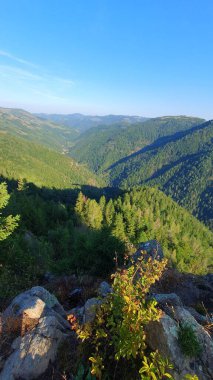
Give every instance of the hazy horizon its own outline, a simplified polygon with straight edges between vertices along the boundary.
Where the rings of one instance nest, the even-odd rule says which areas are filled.
[[[169,115],[165,114],[155,116],[151,116],[136,114],[113,113],[107,113],[99,114],[93,113],[73,112],[64,113],[56,112],[47,112],[31,111],[25,108],[21,107],[12,107],[2,106],[0,103],[0,110],[1,108],[10,109],[15,109],[25,111],[37,115],[35,114],[54,115],[62,115],[66,116],[71,115],[77,115],[77,114],[90,117],[95,117],[114,116],[133,117],[148,118],[146,119],[156,118],[183,117],[193,117],[205,119],[207,121],[213,119],[208,119],[199,115],[187,115],[178,114],[174,115],[168,114]]]
[[[34,113],[52,113],[65,114],[80,113],[90,115],[120,114],[125,115],[141,115],[147,117],[154,117],[166,115],[186,115],[197,116],[207,119],[213,119],[212,102],[213,77],[212,73],[213,61],[213,30],[212,26],[213,4],[212,0],[190,0],[186,2],[182,0],[164,0],[163,4],[157,0],[150,2],[146,0],[125,1],[93,0],[88,4],[83,1],[64,0],[60,3],[55,0],[29,2],[25,0],[11,1],[1,3],[0,48],[0,104],[4,107],[25,109]]]

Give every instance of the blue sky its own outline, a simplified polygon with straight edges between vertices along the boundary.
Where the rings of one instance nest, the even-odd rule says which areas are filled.
[[[0,30],[0,106],[11,107],[20,107],[35,112],[68,113],[80,112],[90,114],[135,114],[150,117],[154,116],[183,114],[201,116],[207,119],[213,118],[213,0],[59,0],[0,0],[1,17]]]

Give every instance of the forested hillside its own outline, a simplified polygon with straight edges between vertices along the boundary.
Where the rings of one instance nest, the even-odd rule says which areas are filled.
[[[80,184],[98,185],[98,178],[83,166],[77,163],[72,159],[45,147],[25,140],[21,138],[11,136],[7,133],[0,132],[0,175],[9,179],[27,179],[28,182],[31,182],[39,186],[52,187],[63,189],[64,188],[71,188],[75,185]]]
[[[154,119],[150,119],[142,123],[127,125],[124,123],[109,126],[107,125],[96,128],[93,128],[80,135],[75,144],[70,151],[70,155],[72,156],[80,162],[87,163],[90,169],[96,172],[100,172],[107,168],[118,160],[135,152],[155,141],[166,136],[172,135],[178,132],[187,130],[196,125],[202,123],[203,119],[180,116],[178,117],[163,117]],[[157,142],[161,145],[161,139]]]
[[[151,239],[158,239],[162,246],[170,265],[176,266],[179,270],[196,274],[212,272],[213,258],[213,234],[202,224],[160,191],[154,188],[144,187],[127,192],[123,196],[108,200],[103,195],[95,199],[94,197],[89,198],[81,192],[66,203],[63,200],[63,191],[58,190],[57,195],[55,190],[42,191],[34,186],[27,184],[22,187],[11,187],[12,193],[4,214],[20,215],[19,226],[12,235],[1,244],[0,291],[0,297],[6,297],[40,282],[47,271],[59,274],[85,273],[95,275],[107,276],[115,268],[115,264],[123,264],[125,254],[130,254],[135,251],[139,242]]]
[[[138,117],[116,116],[91,117],[78,114],[68,115],[50,115],[54,121],[62,122],[68,126],[58,125],[52,121],[43,119],[49,116],[44,114],[42,119],[22,110],[0,108],[1,158],[2,156],[1,173],[5,178],[26,178],[38,185],[61,188],[73,187],[73,183],[86,184],[107,184],[115,188],[130,188],[142,184],[157,185],[167,194],[212,228],[213,213],[212,200],[212,122],[203,123],[202,119],[183,116],[148,119]],[[44,145],[65,154],[63,158],[60,154],[56,157],[54,152],[46,149]],[[96,125],[79,135],[79,130],[87,129],[91,125]],[[69,159],[66,155],[71,155],[75,160]],[[94,175],[90,172],[98,173],[98,178]],[[98,125],[103,121],[107,125]],[[142,121],[130,124],[134,121],[142,120]],[[75,123],[76,129],[72,128]]]
[[[171,139],[163,141],[160,145],[155,143],[128,157],[113,165],[108,172],[111,184],[115,186],[127,188],[145,183],[152,185],[159,185],[165,193],[169,195],[179,203],[211,226],[213,219],[212,198],[213,194],[212,183],[212,166],[213,152],[212,148],[213,130],[213,122],[209,121],[187,131],[182,134],[174,135]]]
[[[25,139],[29,141],[33,141],[57,150],[61,152],[67,152],[67,149],[71,146],[73,139],[79,134],[76,130],[72,128],[68,128],[64,126],[60,125],[48,120],[48,121],[37,117],[30,113],[20,109],[0,108],[0,131]]]

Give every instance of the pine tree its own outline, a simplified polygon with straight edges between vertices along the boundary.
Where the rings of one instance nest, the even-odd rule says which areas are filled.
[[[103,213],[104,213],[106,204],[106,199],[104,195],[102,195],[99,201],[99,204],[101,208]]]
[[[106,224],[109,226],[111,226],[112,223],[114,218],[115,210],[112,199],[110,199],[105,208],[105,214]]]
[[[100,229],[103,218],[101,207],[94,199],[91,200],[89,199],[86,204],[85,215],[85,220],[87,225],[92,228],[96,229]]]
[[[75,209],[74,209],[80,222],[84,221],[84,213],[85,205],[87,201],[85,196],[84,196],[82,192],[79,192],[76,202],[75,207]]]
[[[122,215],[121,213],[117,213],[115,216],[115,220],[113,230],[113,235],[123,241],[127,240],[126,239],[125,228]]]
[[[2,216],[2,214],[0,211],[0,241],[2,241],[6,239],[14,230],[18,225],[19,217],[20,216],[17,216],[13,217],[12,215],[6,216]],[[1,185],[0,183],[0,210],[4,209],[8,203],[10,197],[7,191],[7,187],[6,183],[2,183]]]

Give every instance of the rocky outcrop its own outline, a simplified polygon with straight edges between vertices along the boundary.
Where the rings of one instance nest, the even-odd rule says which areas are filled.
[[[85,304],[84,307],[83,323],[87,323],[91,322],[95,319],[97,308],[102,302],[102,301],[96,298],[90,298],[92,299],[88,299]]]
[[[112,293],[112,289],[108,282],[104,281],[100,283],[98,288],[97,291],[98,299],[97,297],[89,298],[85,303],[83,306],[77,306],[74,308],[68,311],[67,314],[69,315],[73,314],[78,320],[81,324],[84,323],[91,323],[95,318],[97,309],[101,304],[104,300],[105,297],[111,293]],[[74,293],[79,289],[77,289],[72,292],[72,294],[76,294]]]
[[[182,306],[174,305],[170,309],[169,316],[167,312],[163,314],[159,321],[149,323],[146,328],[146,339],[149,347],[154,350],[159,350],[162,356],[169,358],[174,366],[174,371],[173,375],[176,380],[182,380],[186,374],[196,374],[200,380],[211,380],[213,377],[213,341],[210,335],[195,319],[189,311]],[[178,332],[181,325],[185,325],[189,326],[193,329],[194,333],[197,338],[201,348],[201,352],[195,357],[186,356],[182,351],[178,336]],[[159,295],[159,299],[166,299],[168,295]],[[154,299],[158,299],[157,295]],[[174,300],[176,302],[175,297]]]
[[[213,275],[211,274],[201,276],[185,273],[181,273],[174,269],[170,268],[165,271],[165,272],[159,282],[154,285],[152,291],[154,293],[174,293],[178,295],[184,305],[188,307],[192,307],[197,310],[202,310],[204,314],[206,309],[209,313],[213,313]]]
[[[154,261],[154,259],[158,260],[162,260],[164,256],[162,247],[161,247],[160,243],[156,240],[149,240],[151,241],[144,242],[139,244],[139,248],[133,256],[133,260],[136,261],[142,256],[146,259],[152,258]]]
[[[55,297],[42,287],[35,287],[17,296],[1,316],[1,325],[2,327],[1,336],[9,336],[11,331],[16,334],[16,338],[11,343],[11,348],[7,357],[2,357],[2,370],[0,374],[0,380],[14,380],[19,378],[28,380],[38,378],[47,370],[49,363],[55,360],[59,345],[70,333],[70,326],[66,319],[66,313]],[[17,329],[13,329],[16,324]]]
[[[170,306],[182,306],[182,302],[179,296],[178,297],[175,293],[161,294],[156,294],[152,293],[151,298],[154,298],[158,303],[161,308],[163,308],[165,305]]]
[[[60,352],[59,347],[62,342],[69,337],[76,339],[67,320],[67,315],[74,314],[80,323],[90,323],[94,320],[98,308],[112,291],[110,285],[105,281],[98,284],[93,293],[98,296],[90,298],[83,302],[82,287],[75,287],[67,293],[70,304],[77,306],[66,313],[61,305],[55,297],[45,289],[41,287],[35,287],[17,296],[1,315],[0,328],[3,343],[5,337],[10,339],[6,346],[0,344],[0,380],[27,380],[40,378],[44,379],[51,363],[57,363],[56,356]],[[195,309],[194,302],[202,302],[201,294],[208,295],[209,304],[211,308],[212,286],[212,276],[210,275],[199,278],[192,275],[187,276],[174,272],[169,273],[169,282],[166,276],[163,283],[159,282],[155,288],[151,289],[147,299],[154,298],[157,302],[159,307],[162,311],[162,315],[159,321],[149,323],[146,329],[146,339],[148,347],[153,350],[158,350],[163,356],[168,357],[174,366],[173,377],[177,380],[182,380],[185,374],[196,374],[200,380],[211,380],[213,376],[213,342],[209,332],[203,327],[213,322],[210,311],[206,316],[199,313],[199,308]],[[183,352],[179,340],[179,333],[180,325],[190,325],[199,342],[201,350],[196,357],[188,357]],[[190,295],[194,290],[190,303],[186,294],[189,288]],[[163,290],[167,286],[169,290],[166,294]],[[74,357],[75,349],[70,351]],[[188,279],[194,279],[191,283]],[[159,259],[163,258],[160,253]]]

